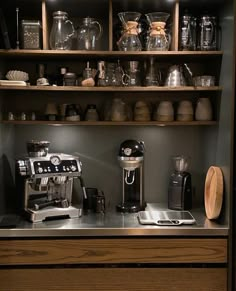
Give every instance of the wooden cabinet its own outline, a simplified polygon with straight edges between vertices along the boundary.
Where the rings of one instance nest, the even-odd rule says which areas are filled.
[[[0,262],[1,268],[0,273],[1,287],[5,290],[79,290],[134,290],[200,290],[205,291],[212,290],[227,291],[227,240],[223,238],[166,238],[97,238],[85,239],[81,238],[69,239],[50,239],[0,240]]]
[[[85,180],[104,189],[110,204],[115,207],[119,195],[118,172],[113,169],[117,146],[123,138],[144,138],[148,146],[146,155],[147,159],[146,197],[154,202],[165,201],[166,179],[169,169],[170,156],[174,153],[189,154],[193,156],[192,171],[196,189],[195,200],[203,204],[203,181],[206,170],[213,164],[221,167],[224,175],[225,187],[225,202],[221,219],[229,222],[231,217],[233,118],[234,96],[234,74],[232,63],[234,59],[233,45],[233,1],[214,0],[200,1],[186,0],[164,1],[143,0],[139,1],[127,0],[60,0],[56,1],[36,0],[4,1],[2,7],[8,27],[12,49],[6,50],[1,42],[0,53],[0,70],[3,79],[7,71],[14,69],[26,71],[30,76],[30,86],[0,86],[0,104],[1,108],[0,133],[0,153],[3,158],[0,162],[0,191],[5,194],[0,196],[0,208],[3,212],[16,201],[13,191],[14,158],[24,152],[26,139],[48,139],[53,141],[53,146],[58,152],[81,153],[85,170]],[[152,239],[79,239],[64,239],[0,240],[0,281],[1,288],[8,291],[49,290],[180,290],[206,291],[210,290],[223,291],[227,289],[230,260],[227,238],[207,239],[203,237],[195,238],[161,239],[156,237]],[[45,64],[49,75],[55,75],[59,66],[66,66],[80,76],[88,60],[95,69],[100,59],[108,62],[138,60],[142,66],[151,58],[166,71],[170,65],[187,63],[195,74],[207,74],[216,76],[216,85],[209,87],[195,87],[191,85],[180,87],[92,87],[70,86],[66,87],[36,86],[37,64]],[[100,120],[95,122],[48,121],[45,117],[45,105],[51,102],[58,104],[79,103],[84,112],[87,104],[96,104],[99,111],[103,113],[103,105],[115,98],[123,98],[132,108],[136,101],[141,99],[151,103],[154,107],[162,100],[171,100],[176,107],[180,100],[191,100],[195,107],[198,97],[210,97],[214,112],[212,121],[168,122],[149,121],[139,122],[133,120],[118,122]],[[114,25],[118,23],[117,12],[136,10],[144,14],[153,11],[168,11],[171,15],[171,30],[172,38],[170,50],[161,52],[144,51],[138,52],[120,52],[116,50],[116,39]],[[73,22],[77,25],[79,18],[89,16],[97,18],[104,28],[100,50],[96,51],[83,51],[75,50],[63,51],[49,50],[49,35],[52,25],[52,12],[58,10],[67,11]],[[218,16],[222,34],[221,48],[216,51],[179,51],[179,36],[178,28],[180,16],[186,7],[191,9],[194,14],[200,14],[203,9]],[[15,6],[19,7],[20,19],[33,19],[40,20],[42,24],[42,50],[15,49],[16,37]],[[47,125],[83,125],[91,128],[82,129],[79,136],[69,128],[67,132],[62,132],[63,127],[48,127]],[[38,118],[33,122],[28,116],[35,111]],[[16,116],[15,120],[8,120],[8,112],[13,112]],[[27,120],[22,121],[19,117],[23,111],[27,114]],[[112,135],[111,126],[118,126],[116,134]],[[162,126],[176,127],[162,130]],[[141,132],[143,128],[149,132],[145,135]],[[95,147],[98,152],[93,153],[91,145]],[[52,133],[53,129],[58,135],[57,139]],[[41,124],[46,126],[49,130],[42,129]],[[93,127],[102,125],[99,129]]]

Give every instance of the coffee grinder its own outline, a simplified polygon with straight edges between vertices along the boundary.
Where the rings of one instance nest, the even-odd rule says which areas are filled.
[[[169,183],[168,194],[168,207],[169,209],[178,210],[186,210],[191,209],[192,205],[192,194],[191,177],[191,173],[187,172],[189,165],[190,158],[185,156],[175,156],[174,158],[173,156],[174,171],[171,175]]]
[[[120,166],[122,169],[122,199],[121,203],[117,207],[117,211],[124,212],[137,212],[145,209],[146,204],[144,200],[144,173],[143,169],[144,161],[144,143],[140,141],[132,140],[126,140],[121,143],[119,151],[118,159]]]

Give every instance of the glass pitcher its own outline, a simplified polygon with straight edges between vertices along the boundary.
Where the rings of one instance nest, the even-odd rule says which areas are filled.
[[[70,50],[72,46],[72,35],[73,37],[75,31],[74,28],[73,24],[68,18],[68,14],[65,12],[61,11],[57,11],[53,13],[53,22],[52,29],[50,33],[50,47],[51,49],[60,50]]]
[[[170,35],[166,33],[166,28],[165,30],[166,22],[170,16],[168,13],[162,12],[155,12],[146,14],[145,15],[148,21],[150,28],[148,38],[147,36],[146,49],[148,51],[165,51],[169,49],[170,39]]]
[[[77,35],[77,48],[80,50],[96,50],[98,47],[98,41],[100,38],[102,34],[102,27],[99,22],[94,19],[94,18],[87,17],[82,19],[82,25],[78,28]]]
[[[141,14],[137,12],[121,12],[117,14],[119,18],[122,23],[123,29],[122,34],[117,44],[120,51],[140,51],[142,50],[142,46],[138,33],[138,22],[141,16]]]

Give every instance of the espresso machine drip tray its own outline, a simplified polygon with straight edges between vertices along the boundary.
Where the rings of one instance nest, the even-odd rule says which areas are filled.
[[[26,211],[26,216],[28,213],[28,219],[34,222],[41,222],[45,220],[53,218],[53,219],[58,218],[76,218],[80,217],[82,213],[82,209],[79,209],[72,206],[66,207],[68,208],[63,208],[50,206],[44,209],[38,210],[38,211],[31,209],[28,208]]]
[[[196,223],[196,221],[189,211],[140,211],[138,214],[138,219],[141,225],[142,224],[152,225],[165,226],[177,226],[185,224],[192,224]]]

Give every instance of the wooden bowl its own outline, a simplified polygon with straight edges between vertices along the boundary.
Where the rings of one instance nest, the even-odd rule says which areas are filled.
[[[220,168],[215,166],[211,166],[208,170],[206,177],[205,184],[204,200],[205,206],[206,215],[208,219],[215,219],[219,217],[221,211],[223,198],[223,176],[222,172]]]

